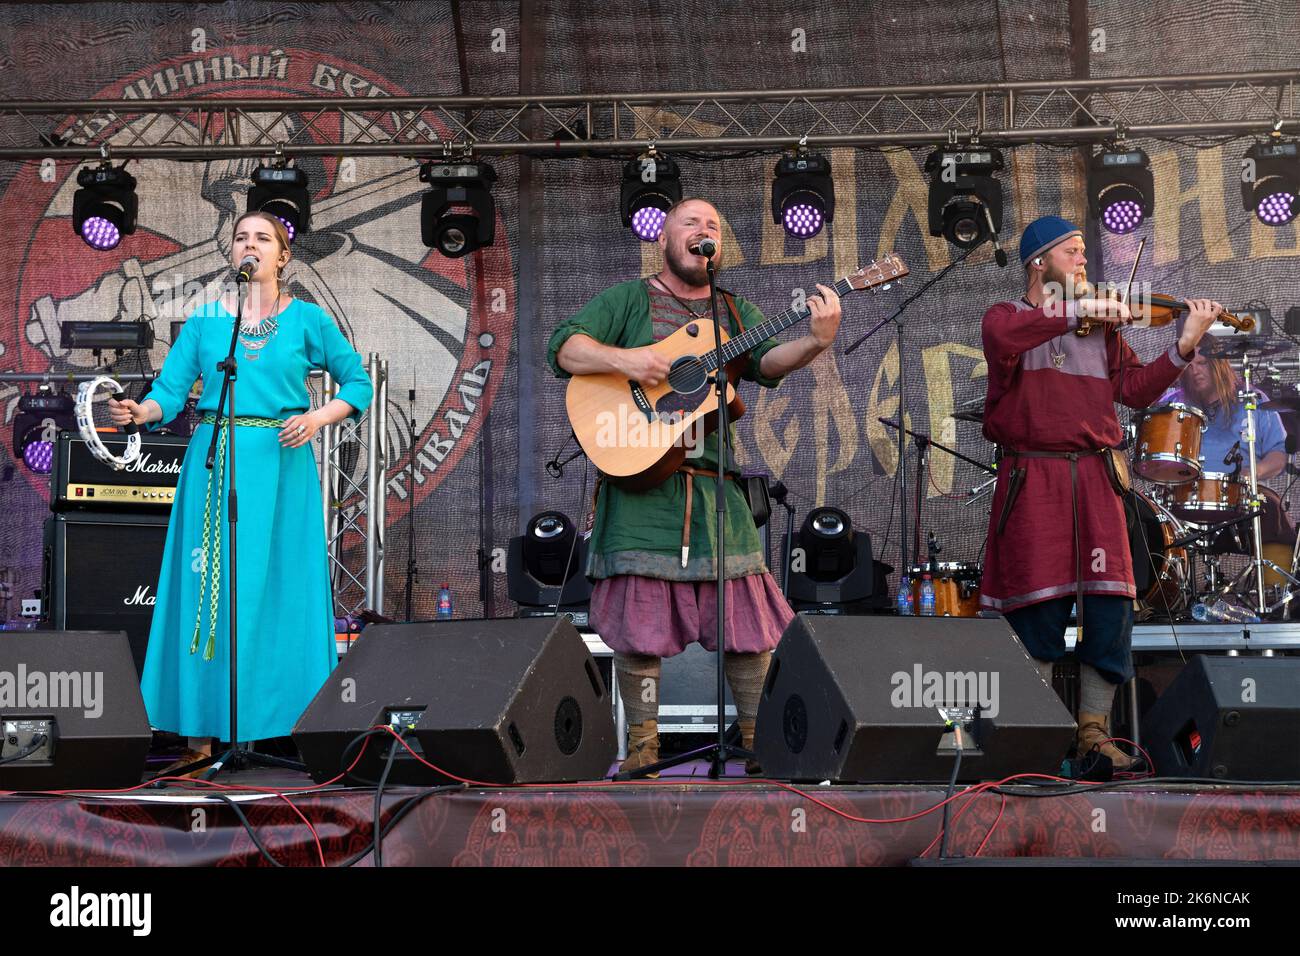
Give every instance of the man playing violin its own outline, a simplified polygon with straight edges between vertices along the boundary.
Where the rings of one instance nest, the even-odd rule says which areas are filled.
[[[1026,271],[1026,292],[1020,300],[995,304],[983,317],[982,338],[989,372],[983,435],[999,446],[1002,461],[991,512],[981,590],[981,606],[1004,614],[1049,684],[1053,663],[1065,654],[1064,634],[1071,609],[1077,607],[1081,685],[1078,743],[1080,757],[1099,747],[1117,770],[1133,769],[1134,760],[1109,742],[1108,722],[1116,687],[1132,677],[1131,640],[1135,586],[1121,490],[1127,483],[1126,463],[1116,450],[1123,436],[1113,403],[1141,409],[1150,406],[1195,357],[1197,345],[1222,308],[1208,299],[1191,299],[1177,342],[1157,359],[1144,365],[1116,330],[1132,318],[1125,303],[1096,297],[1086,283],[1086,253],[1081,230],[1065,220],[1048,215],[1033,222],[1021,237],[1020,256]],[[1095,326],[1080,335],[1082,319]]]

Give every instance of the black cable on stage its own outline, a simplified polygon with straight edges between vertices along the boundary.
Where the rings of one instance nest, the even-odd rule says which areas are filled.
[[[385,766],[375,791],[373,808],[373,846],[374,864],[378,869],[383,867],[382,856],[381,821],[382,801],[383,791],[391,771],[399,743],[399,739],[395,737],[391,740]]]
[[[275,867],[284,869],[287,866],[274,858],[260,840],[254,828],[236,801],[227,794],[216,790],[204,791],[204,796],[212,796],[228,805],[246,831],[262,857]]]
[[[939,851],[939,859],[946,859],[952,801],[955,792],[956,784],[962,760],[963,750],[959,745],[957,750],[952,773],[949,781],[943,809],[942,833]],[[961,732],[960,727],[954,724],[954,734],[956,738]]]
[[[570,573],[572,568],[578,540],[586,526],[588,509],[592,509],[594,521],[594,511],[595,503],[587,501],[587,491],[589,474],[588,467],[588,461],[583,461],[583,478],[580,495],[580,502],[581,528],[575,526],[569,552],[564,567],[565,577],[558,590],[555,603],[552,607],[552,614],[558,618],[564,590],[573,575],[579,573],[585,573],[578,569],[573,569],[573,574]]]
[[[27,746],[17,753],[6,758],[0,759],[0,765],[17,762],[25,759],[38,750],[47,742],[48,736],[44,734],[37,734]]]

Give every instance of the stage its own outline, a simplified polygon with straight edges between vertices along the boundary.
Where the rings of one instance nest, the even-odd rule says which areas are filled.
[[[660,866],[905,866],[918,858],[937,860],[942,819],[943,786],[799,786],[734,779],[710,782],[699,764],[657,781],[430,790],[408,787],[387,788],[382,797],[383,866],[568,866],[595,867]],[[0,797],[0,867],[269,866],[230,804],[237,804],[266,850],[285,866],[372,866],[374,789],[312,789],[308,778],[281,771],[252,771],[222,777],[224,801],[202,785],[184,780],[164,790],[61,796],[9,795]],[[953,803],[947,855],[973,862],[1148,864],[1243,863],[1300,864],[1300,786],[1185,784],[1148,780],[1065,791],[1021,784],[976,794],[962,787]]]

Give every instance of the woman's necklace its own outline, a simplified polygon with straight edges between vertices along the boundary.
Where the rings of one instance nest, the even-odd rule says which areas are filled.
[[[277,312],[282,296],[282,292],[278,292],[272,308],[264,318],[255,323],[241,322],[239,340],[245,348],[245,358],[251,361],[258,359],[258,352],[269,343],[278,330]]]

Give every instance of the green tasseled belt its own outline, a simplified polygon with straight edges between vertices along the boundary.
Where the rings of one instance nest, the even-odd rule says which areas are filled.
[[[205,495],[200,596],[190,654],[196,653],[199,645],[203,608],[206,600],[209,610],[209,631],[202,658],[209,661],[214,658],[221,562],[221,495],[217,497],[215,520],[212,511],[212,487],[215,476],[219,488],[224,485],[227,439],[227,420],[223,418],[218,440],[216,465],[209,473]],[[235,416],[235,425],[268,428],[282,428],[284,420],[249,416]],[[218,421],[213,414],[204,414],[200,424],[216,425]],[[209,567],[213,571],[209,578]]]

